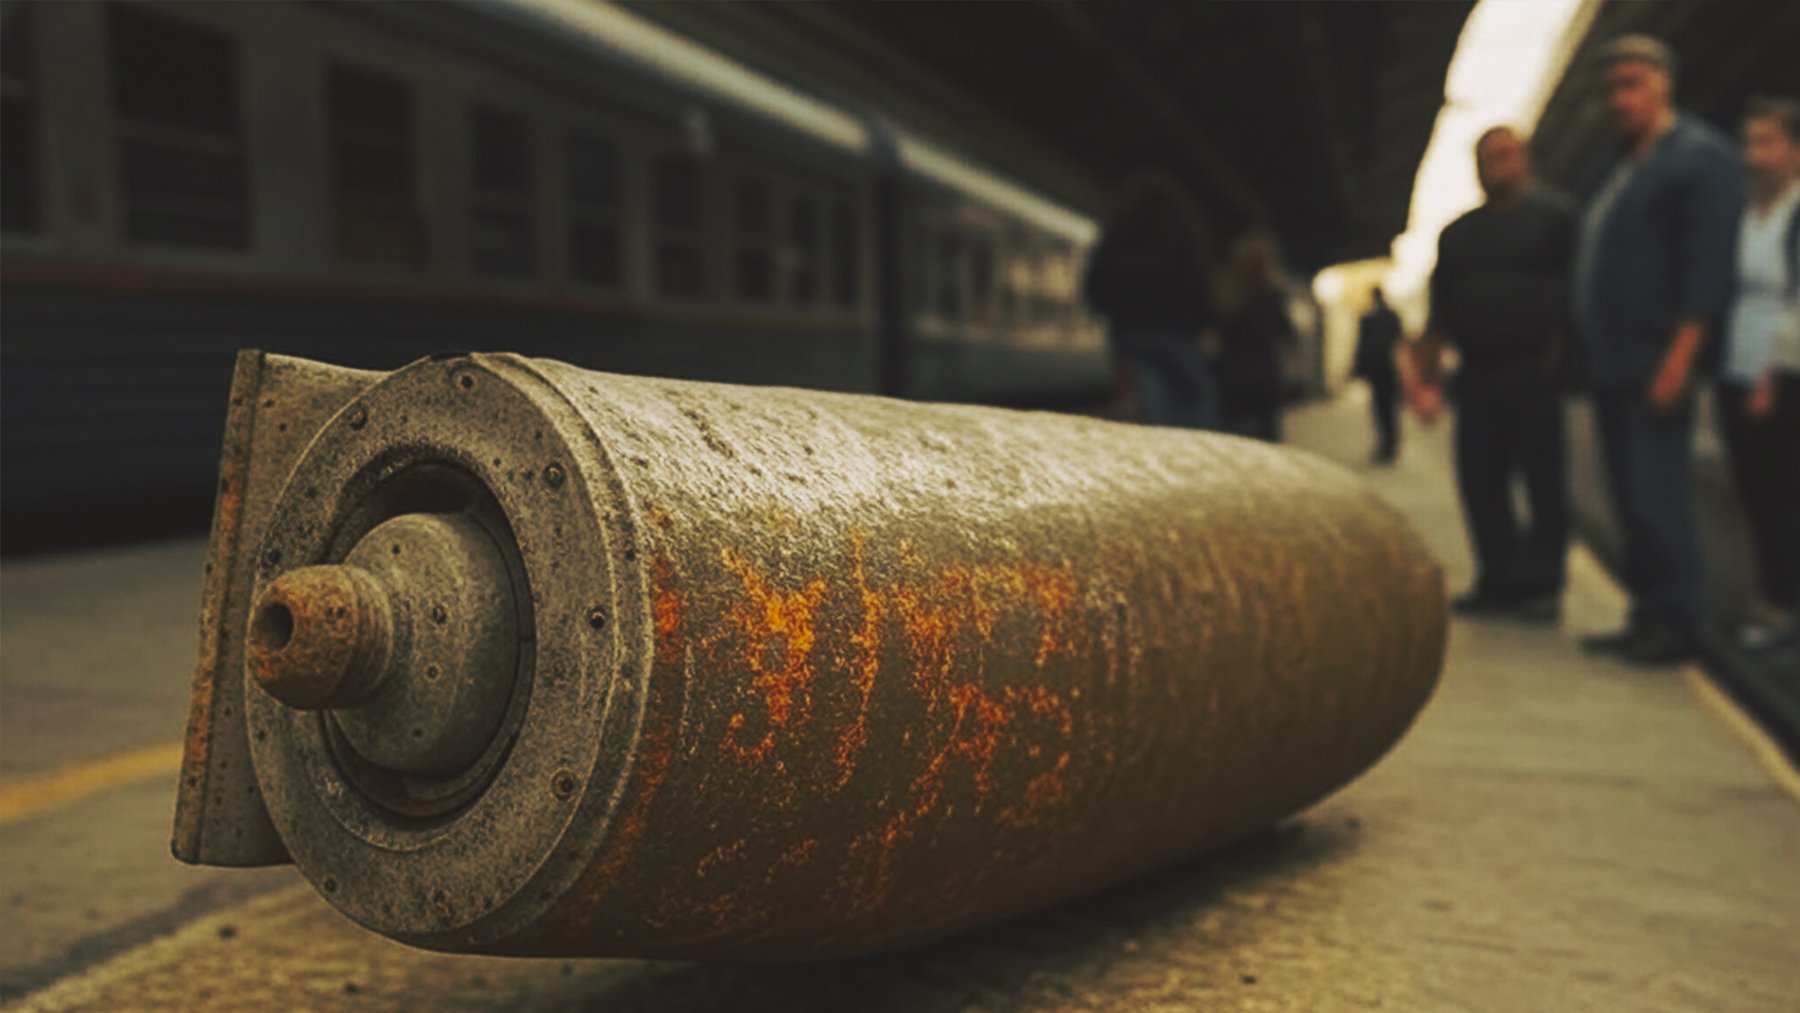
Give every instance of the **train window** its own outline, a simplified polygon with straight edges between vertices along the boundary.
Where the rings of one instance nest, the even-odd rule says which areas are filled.
[[[994,294],[996,269],[993,247],[990,239],[984,236],[972,237],[969,249],[969,297],[973,314],[979,319],[985,321],[991,319]]]
[[[34,37],[32,21],[33,9],[30,5],[7,5],[4,35],[0,35],[0,229],[9,232],[33,232],[40,227],[37,159],[35,94],[32,87],[34,65],[31,43]]]
[[[787,225],[788,258],[788,296],[791,303],[803,305],[814,303],[820,298],[820,235],[818,203],[812,194],[799,193],[794,195],[790,204]]]
[[[1001,261],[999,293],[1000,297],[999,320],[1008,325],[1030,325],[1023,308],[1031,290],[1030,238],[1027,232],[1015,226],[1007,231],[1005,248]]]
[[[334,211],[334,246],[337,257],[347,263],[415,267],[424,263],[425,227],[416,181],[412,99],[404,83],[387,76],[335,63],[327,68],[327,109]]]
[[[856,307],[860,300],[861,269],[860,244],[856,211],[850,201],[841,199],[833,202],[829,230],[832,301],[835,306],[846,308]]]
[[[119,126],[126,236],[133,241],[231,249],[244,249],[249,243],[248,176],[241,124],[236,52],[229,36],[133,5],[111,4],[107,22],[112,68],[112,98]]]
[[[931,282],[929,248],[930,238],[929,233],[921,223],[913,222],[906,226],[905,256],[907,293],[911,310],[915,315],[925,315],[930,311],[932,287]]]
[[[1039,325],[1060,326],[1074,292],[1073,279],[1073,252],[1067,244],[1053,241],[1041,257],[1038,280],[1036,314]]]
[[[701,298],[705,290],[700,223],[700,167],[697,160],[684,154],[659,158],[652,168],[653,266],[654,289],[660,294],[676,298]]]
[[[938,249],[936,307],[938,315],[949,321],[960,320],[963,314],[963,285],[965,254],[963,237],[950,230],[938,238]]]
[[[523,116],[479,106],[472,111],[471,158],[473,168],[471,252],[474,269],[480,274],[504,278],[528,278],[536,269],[535,237],[531,204],[529,131]]]
[[[746,176],[739,179],[734,196],[735,224],[735,294],[738,299],[751,302],[770,302],[774,296],[774,200],[768,180],[755,176]]]
[[[577,131],[569,135],[567,153],[571,272],[577,281],[614,290],[622,286],[624,269],[620,159],[618,144],[612,136],[596,131]]]

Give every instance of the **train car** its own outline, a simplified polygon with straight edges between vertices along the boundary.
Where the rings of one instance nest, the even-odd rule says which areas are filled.
[[[7,549],[203,525],[233,351],[246,345],[384,369],[442,349],[503,348],[613,371],[1007,403],[1095,398],[1107,379],[1103,339],[1078,302],[1078,275],[1095,223],[867,111],[842,108],[770,79],[607,5],[544,0],[479,0],[426,4],[15,2],[4,3],[4,228],[0,238],[0,430],[6,473],[0,498]]]

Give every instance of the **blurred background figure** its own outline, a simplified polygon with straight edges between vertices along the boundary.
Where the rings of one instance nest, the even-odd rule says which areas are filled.
[[[1281,441],[1281,409],[1284,360],[1297,349],[1298,336],[1288,310],[1288,296],[1277,242],[1272,235],[1259,231],[1245,235],[1235,244],[1221,289],[1220,353],[1217,366],[1222,406],[1221,424],[1224,431],[1274,442]]]
[[[1177,183],[1163,172],[1142,172],[1127,183],[1087,265],[1083,283],[1083,296],[1107,322],[1115,365],[1133,408],[1127,416],[1142,423],[1197,428],[1215,428],[1220,413],[1217,386],[1199,345],[1199,332],[1213,321],[1199,213]]]
[[[1615,159],[1585,211],[1575,269],[1575,295],[1585,342],[1608,486],[1624,542],[1624,580],[1632,602],[1625,627],[1615,633],[1587,638],[1583,646],[1639,664],[1659,665],[1688,660],[1697,654],[1702,608],[1702,569],[1692,485],[1693,383],[1709,341],[1716,352],[1719,330],[1731,301],[1738,221],[1743,205],[1741,164],[1729,141],[1697,118],[1679,114],[1673,104],[1674,56],[1664,42],[1630,34],[1611,41],[1600,53],[1606,103],[1621,143]]]
[[[1377,441],[1372,460],[1377,464],[1392,464],[1397,457],[1399,444],[1398,396],[1400,382],[1395,359],[1402,331],[1400,318],[1388,304],[1383,289],[1376,287],[1371,290],[1372,305],[1360,320],[1352,375],[1367,381]]]
[[[1444,228],[1430,285],[1430,318],[1416,353],[1418,380],[1412,400],[1422,419],[1432,421],[1441,409],[1440,359],[1446,343],[1458,349],[1460,364],[1453,383],[1456,403],[1455,472],[1477,568],[1475,585],[1452,604],[1462,614],[1507,614],[1543,622],[1559,615],[1569,529],[1563,386],[1569,331],[1569,278],[1576,224],[1574,206],[1565,196],[1535,183],[1525,138],[1503,125],[1482,133],[1475,146],[1477,175],[1486,201]],[[1530,511],[1529,526],[1520,525],[1513,503],[1514,478],[1523,478]]]
[[[1796,608],[1800,605],[1800,391],[1800,103],[1792,99],[1754,100],[1742,124],[1743,153],[1747,170],[1748,200],[1741,222],[1737,255],[1737,288],[1725,332],[1725,352],[1718,392],[1718,415],[1733,477],[1749,523],[1759,593],[1749,604],[1747,621],[1737,630],[1741,645],[1755,650],[1794,637]]]

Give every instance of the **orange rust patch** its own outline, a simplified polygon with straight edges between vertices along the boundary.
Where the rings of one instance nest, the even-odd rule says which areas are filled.
[[[1002,824],[1016,828],[1024,828],[1035,824],[1044,811],[1063,801],[1068,791],[1065,775],[1071,761],[1071,754],[1065,751],[1060,753],[1053,767],[1035,776],[1028,784],[1021,802],[1002,810],[998,818]]]
[[[610,834],[601,858],[584,877],[581,900],[573,906],[578,918],[590,921],[599,909],[599,902],[618,884],[621,873],[634,856],[647,831],[649,814],[661,790],[672,762],[675,742],[675,721],[671,714],[643,733],[641,758],[634,773],[636,783],[627,793],[628,805],[615,831]]]
[[[685,611],[685,600],[677,584],[673,563],[665,552],[659,551],[654,556],[652,567],[653,594],[652,605],[655,633],[655,663],[658,668],[673,668],[681,663],[684,653],[681,637],[682,622]]]
[[[1040,667],[1052,657],[1060,653],[1068,653],[1072,648],[1067,631],[1067,618],[1076,600],[1077,588],[1073,576],[1066,571],[1028,564],[1020,567],[1019,574],[1027,594],[1036,602],[1044,622],[1034,663]]]
[[[689,911],[709,918],[715,933],[732,928],[735,923],[740,924],[751,921],[761,916],[762,912],[745,912],[741,910],[744,898],[744,889],[736,888],[710,898],[696,900],[686,905]]]
[[[787,592],[771,587],[750,561],[726,547],[721,553],[725,567],[739,577],[746,597],[735,605],[728,619],[746,635],[743,662],[754,677],[751,684],[763,700],[767,724],[759,740],[746,746],[737,737],[745,722],[742,714],[734,715],[726,740],[726,747],[741,758],[760,762],[774,746],[779,732],[794,720],[803,719],[810,710],[813,649],[816,637],[815,616],[828,588],[826,581],[816,578],[799,591]]]
[[[200,616],[201,634],[195,677],[192,684],[184,750],[181,785],[197,790],[206,774],[212,736],[215,689],[223,659],[224,636],[222,630],[227,595],[233,574],[230,565],[236,555],[244,504],[241,445],[235,445],[223,456],[212,543],[209,549],[205,596]]]
[[[982,800],[991,788],[990,768],[1000,745],[1000,733],[1012,720],[1012,712],[974,683],[966,683],[951,687],[948,697],[955,712],[955,730],[945,751],[953,751],[972,763],[974,784],[977,792],[976,812],[980,812]]]
[[[898,583],[887,590],[912,659],[911,686],[923,700],[928,717],[949,725],[948,734],[919,736],[920,773],[910,782],[906,801],[878,827],[852,840],[842,884],[849,889],[851,909],[868,912],[883,904],[895,886],[897,849],[917,833],[919,823],[937,813],[955,760],[965,763],[974,792],[975,811],[980,814],[993,787],[991,769],[999,754],[1012,745],[1033,761],[1045,753],[1042,737],[1025,734],[1012,727],[1022,721],[1045,727],[1066,744],[1074,729],[1074,712],[1065,696],[1041,685],[1010,686],[991,691],[986,682],[983,651],[1004,617],[1025,607],[1038,635],[1033,663],[1040,667],[1055,656],[1077,650],[1070,620],[1078,598],[1078,582],[1066,568],[1022,564],[944,568],[929,583]],[[1024,826],[1067,797],[1066,774],[1072,755],[1065,748],[1025,785],[1020,798],[1002,810],[998,818],[1007,825]],[[919,560],[904,544],[900,549],[902,561],[915,566]],[[860,720],[846,736],[864,730]]]
[[[808,838],[788,847],[781,852],[777,859],[777,864],[786,867],[800,867],[808,864],[813,861],[818,849],[818,843],[816,839]]]
[[[735,861],[742,853],[747,842],[747,838],[739,838],[731,842],[719,846],[711,850],[697,863],[695,871],[696,878],[704,878],[719,864]]]
[[[856,761],[868,738],[868,710],[880,667],[883,622],[887,611],[883,598],[869,586],[866,568],[866,536],[859,531],[852,539],[852,572],[863,613],[862,624],[849,638],[856,651],[855,671],[858,708],[853,722],[840,736],[835,757],[838,774],[837,787],[844,787],[854,773]]]
[[[1019,687],[1008,687],[1005,691],[1007,701],[1022,701],[1033,714],[1042,717],[1055,717],[1060,732],[1065,738],[1073,732],[1073,711],[1068,701],[1060,694],[1041,686],[1023,686]]]

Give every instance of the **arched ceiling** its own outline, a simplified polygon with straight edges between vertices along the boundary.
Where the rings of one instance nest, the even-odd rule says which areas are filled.
[[[944,140],[976,159],[1091,213],[1104,214],[1111,189],[1136,168],[1160,164],[1188,183],[1223,239],[1253,224],[1268,224],[1282,236],[1294,268],[1382,254],[1404,224],[1414,173],[1442,101],[1445,72],[1472,3],[1093,3],[1058,0],[836,4],[772,0],[756,4],[631,3],[632,10],[800,87],[849,106],[879,112]]]

